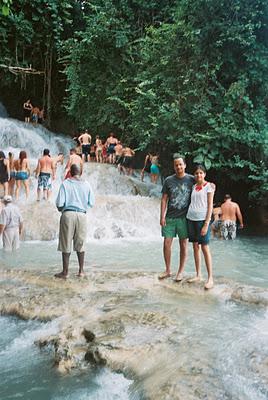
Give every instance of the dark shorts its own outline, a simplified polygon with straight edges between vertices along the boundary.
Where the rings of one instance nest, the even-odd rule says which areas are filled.
[[[1,176],[0,179],[0,184],[4,184],[4,183],[8,182],[8,175],[6,174],[5,176]]]
[[[90,145],[82,145],[82,154],[86,155],[86,156],[90,154]]]
[[[125,156],[123,160],[123,164],[122,165],[127,168],[132,168],[133,162],[133,157]]]
[[[195,243],[197,242],[199,244],[209,244],[210,236],[210,226],[209,224],[208,228],[207,232],[205,236],[201,236],[201,230],[204,224],[204,221],[196,221],[188,220],[187,218],[187,224],[189,241]]]
[[[185,217],[175,218],[166,218],[166,225],[162,227],[162,236],[166,238],[173,238],[177,236],[181,239],[186,239],[188,238],[187,225],[186,217],[184,216]]]
[[[110,144],[108,147],[107,151],[108,155],[111,155],[115,153],[115,144]]]

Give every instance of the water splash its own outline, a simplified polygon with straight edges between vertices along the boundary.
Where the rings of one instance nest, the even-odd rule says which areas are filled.
[[[56,155],[60,152],[67,154],[69,149],[73,144],[72,140],[65,136],[53,133],[41,126],[36,127],[30,124],[23,123],[13,119],[7,118],[0,118],[0,149],[6,152],[13,151],[17,157],[20,150],[26,150],[28,154],[29,158],[39,158],[43,152],[44,148],[49,148],[51,153]]]

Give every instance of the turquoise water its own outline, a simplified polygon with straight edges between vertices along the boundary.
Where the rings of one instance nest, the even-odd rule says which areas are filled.
[[[33,321],[21,321],[12,317],[0,317],[0,328],[1,332],[0,339],[0,400],[7,400],[21,399],[26,400],[98,400],[126,400],[132,398],[129,390],[131,383],[121,375],[113,373],[105,369],[101,370],[87,369],[84,372],[74,373],[67,376],[59,375],[53,365],[52,352],[45,350],[41,350],[33,343],[44,334],[50,332],[52,333],[57,331],[57,322],[44,324]]]
[[[169,314],[181,321],[180,331],[177,337],[173,337],[174,353],[180,355],[176,363],[187,363],[195,372],[201,356],[208,359],[209,371],[204,387],[213,387],[214,381],[227,392],[223,399],[266,400],[268,395],[268,387],[259,374],[257,365],[254,370],[251,366],[258,354],[267,354],[268,316],[265,308],[214,299],[201,302],[193,297],[185,296],[176,297],[163,291],[163,297],[152,298],[146,306]],[[88,369],[65,376],[60,375],[53,366],[53,352],[41,350],[33,343],[45,333],[57,332],[57,321],[45,324],[32,321],[20,321],[11,317],[0,317],[0,326],[2,334],[0,340],[0,365],[4,366],[1,370],[0,377],[1,383],[0,400],[15,399],[88,400],[139,400],[142,388],[137,392],[131,382],[122,376],[105,370],[96,370]],[[267,288],[268,242],[267,238],[246,236],[231,242],[213,240],[211,244],[216,286],[218,277],[223,276],[233,282]],[[91,241],[87,244],[86,263],[86,270],[145,271],[158,273],[163,270],[162,247],[162,240],[148,241],[140,241],[136,240],[114,240],[109,242]],[[2,253],[5,266],[12,268],[25,269],[52,275],[61,268],[61,254],[56,251],[56,241],[52,242],[34,242],[22,243],[21,248],[18,252],[8,256]],[[186,275],[194,274],[194,267],[192,250],[189,244],[189,253],[186,271]],[[77,273],[76,254],[71,255],[70,275]],[[142,329],[138,327],[134,341],[142,343],[146,338]],[[175,274],[177,262],[177,242],[173,241],[173,271]],[[202,274],[206,276],[204,265]],[[183,384],[191,386],[187,381]]]
[[[268,283],[268,238],[264,237],[259,237],[241,236],[234,241],[223,241],[215,239],[211,241],[211,250],[213,258],[214,277],[223,276],[237,282],[260,287],[267,287]],[[91,241],[87,244],[86,259],[86,263],[88,270],[92,266],[103,269],[128,270],[148,271],[158,273],[163,270],[164,266],[162,255],[162,240],[149,241],[129,240],[118,239],[105,242],[99,241]],[[4,262],[8,267],[38,269],[51,270],[52,275],[61,263],[61,254],[56,251],[58,242],[54,242],[22,243],[20,249],[17,253],[6,255],[2,253]],[[193,253],[191,245],[188,245],[189,253],[185,273],[189,275],[194,273]],[[178,252],[178,243],[175,239],[173,244],[172,267],[174,274],[177,268]],[[76,254],[71,254],[71,268],[77,265]],[[204,278],[206,275],[205,266],[202,267]]]

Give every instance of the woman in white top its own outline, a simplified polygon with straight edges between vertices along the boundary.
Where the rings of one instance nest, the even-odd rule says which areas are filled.
[[[196,271],[196,277],[189,280],[188,282],[193,282],[201,280],[201,256],[200,247],[201,247],[204,257],[208,275],[208,279],[205,285],[205,289],[210,289],[213,287],[212,264],[212,260],[209,247],[210,231],[210,223],[213,207],[213,198],[215,189],[215,185],[206,181],[205,182],[206,171],[203,166],[198,165],[195,170],[194,174],[196,183],[193,187],[191,197],[191,202],[186,216],[187,220],[189,241],[193,243],[194,256]]]

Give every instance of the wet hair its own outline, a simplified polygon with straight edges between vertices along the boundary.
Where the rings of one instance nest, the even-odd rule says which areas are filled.
[[[44,149],[43,154],[45,156],[50,156],[50,150],[48,149]]]
[[[185,164],[186,164],[185,157],[181,155],[178,153],[174,153],[173,155],[173,159],[174,161],[178,159],[182,159],[184,163]]]
[[[224,196],[224,200],[226,200],[231,199],[231,195],[229,194],[225,194]]]
[[[63,155],[63,154],[64,153],[60,152],[59,151],[58,156]]]
[[[0,151],[0,156],[1,160],[3,157],[5,160],[6,156],[5,158],[5,153],[2,151]]]
[[[70,168],[70,172],[71,176],[80,175],[80,169],[79,165],[75,164],[72,164]]]
[[[77,149],[73,148],[71,149],[70,150],[71,155],[72,154],[76,154],[76,150]]]
[[[19,156],[20,163],[22,163],[22,162],[26,157],[27,159],[27,155],[26,151],[22,151],[24,150],[20,151]]]
[[[203,165],[199,164],[200,165],[196,165],[194,169],[194,173],[198,170],[200,170],[204,172],[205,173],[206,173],[206,169]]]

